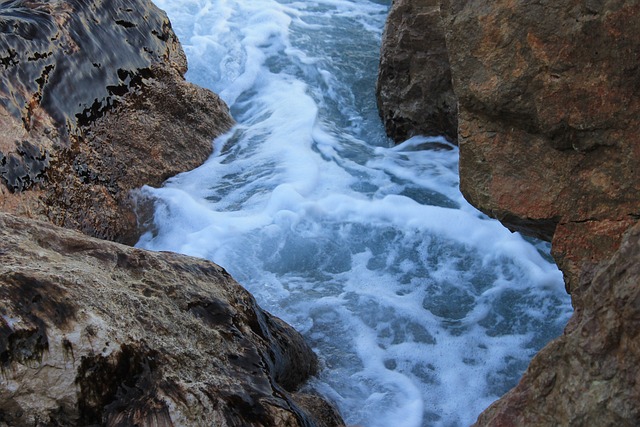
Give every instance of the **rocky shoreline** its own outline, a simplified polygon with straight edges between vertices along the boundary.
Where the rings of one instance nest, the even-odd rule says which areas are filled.
[[[640,383],[630,368],[640,361],[640,348],[633,329],[640,309],[637,305],[638,220],[640,211],[638,120],[640,109],[638,56],[640,41],[637,30],[640,3],[633,1],[611,2],[545,1],[534,4],[502,0],[488,3],[447,0],[395,0],[383,40],[378,100],[391,137],[395,137],[396,118],[407,117],[406,106],[424,106],[411,114],[423,115],[425,127],[406,128],[402,134],[422,133],[447,135],[454,118],[434,122],[428,112],[453,92],[457,101],[457,138],[460,148],[461,191],[470,202],[511,229],[552,242],[552,253],[565,278],[575,311],[562,336],[548,345],[534,359],[519,384],[480,416],[477,425],[637,425],[640,421]],[[397,67],[409,58],[432,58],[438,61],[423,61],[420,66]],[[449,73],[452,87],[442,83]]]
[[[317,370],[316,355],[293,328],[258,307],[253,297],[216,264],[176,254],[147,252],[109,241],[134,244],[140,234],[132,191],[144,185],[159,185],[170,176],[199,166],[212,152],[212,140],[234,125],[228,109],[216,94],[185,81],[186,58],[165,14],[149,1],[97,0],[86,2],[5,2],[0,8],[1,22],[0,45],[3,73],[0,77],[0,330],[0,426],[89,425],[343,426],[337,411],[320,397],[297,391]]]
[[[135,243],[139,230],[131,191],[145,184],[158,185],[171,176],[199,165],[210,155],[212,139],[234,125],[226,106],[214,93],[185,82],[186,58],[165,14],[148,1],[96,0],[89,2],[7,2],[1,7],[0,156],[0,425],[212,425],[343,426],[335,410],[321,398],[297,391],[317,369],[316,357],[294,329],[259,308],[252,297],[221,268],[212,263],[176,254],[147,252],[122,245]],[[636,425],[640,423],[638,361],[640,225],[638,117],[640,112],[638,2],[541,1],[534,5],[501,0],[489,4],[449,0],[395,0],[384,35],[378,91],[379,109],[391,137],[398,140],[417,134],[442,135],[460,144],[461,190],[473,204],[511,229],[552,242],[553,256],[564,273],[575,311],[563,335],[549,344],[533,360],[519,384],[480,415],[476,425]]]

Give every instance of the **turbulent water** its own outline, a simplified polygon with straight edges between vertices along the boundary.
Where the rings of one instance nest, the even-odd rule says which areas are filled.
[[[471,424],[482,410],[516,383],[533,354],[561,331],[571,311],[559,270],[548,260],[548,247],[514,235],[467,204],[458,191],[457,148],[438,138],[414,138],[394,147],[384,135],[375,107],[374,89],[381,34],[390,1],[361,0],[276,1],[272,0],[155,0],[167,12],[185,48],[190,63],[189,80],[216,91],[229,105],[238,124],[231,132],[214,142],[214,154],[204,166],[169,180],[162,189],[143,188],[143,193],[155,201],[154,225],[137,246],[157,250],[169,250],[211,259],[224,267],[255,295],[261,305],[299,329],[320,357],[324,369],[310,386],[336,403],[347,422],[367,427],[460,426]]]

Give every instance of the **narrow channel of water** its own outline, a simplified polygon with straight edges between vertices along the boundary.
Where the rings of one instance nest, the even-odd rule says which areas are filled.
[[[517,382],[533,354],[562,330],[572,310],[558,270],[549,260],[547,246],[529,242],[486,217],[465,202],[458,190],[457,148],[438,138],[414,138],[394,148],[385,136],[375,108],[374,89],[381,33],[390,2],[365,0],[278,1],[274,0],[156,0],[157,5],[166,10],[185,48],[191,66],[187,78],[222,95],[239,124],[228,134],[215,141],[215,153],[204,166],[169,180],[162,189],[144,188],[144,193],[155,200],[155,229],[143,236],[137,246],[155,250],[169,250],[211,259],[224,267],[256,297],[261,305],[299,329],[321,358],[324,369],[311,386],[337,403],[347,422],[367,427],[462,426],[471,424],[480,412]]]

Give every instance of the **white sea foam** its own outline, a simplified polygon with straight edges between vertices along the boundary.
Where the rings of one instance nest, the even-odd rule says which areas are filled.
[[[155,201],[155,228],[140,239],[139,246],[159,250],[170,250],[207,258],[220,264],[255,295],[262,306],[293,324],[316,350],[325,369],[310,385],[337,403],[348,423],[366,426],[446,426],[471,424],[480,411],[515,384],[534,352],[560,332],[571,311],[559,271],[548,261],[547,248],[511,233],[470,206],[458,191],[457,150],[441,138],[415,137],[393,148],[382,132],[373,97],[379,40],[389,2],[361,0],[320,0],[304,2],[265,0],[156,0],[167,11],[191,62],[188,78],[219,93],[228,102],[239,125],[214,142],[214,154],[204,166],[170,179],[162,189],[144,188],[142,192]]]

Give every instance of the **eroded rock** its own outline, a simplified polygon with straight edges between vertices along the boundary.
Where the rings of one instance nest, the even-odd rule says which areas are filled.
[[[640,201],[640,145],[637,137],[640,126],[639,19],[640,1],[545,1],[539,2],[440,0],[440,7],[453,85],[458,100],[461,191],[472,204],[513,230],[551,241],[553,255],[564,274],[575,312],[562,337],[548,345],[535,357],[520,383],[479,417],[477,425],[638,425],[638,383],[635,367],[640,359],[635,330],[640,308],[637,304]],[[410,23],[417,18],[410,16],[395,20]],[[622,236],[630,229],[629,239],[621,245]],[[415,0],[407,2],[416,7],[423,2]],[[414,48],[419,55],[427,46]]]
[[[221,268],[210,262],[170,253],[154,253],[94,239],[69,230],[0,213],[0,423],[15,426],[53,425],[226,426],[338,426],[343,424],[335,413],[316,420],[311,414],[332,407],[306,395],[297,397],[293,394],[308,377],[317,371],[316,357],[298,334],[283,322],[260,309],[253,298]]]
[[[56,224],[76,229],[97,237],[131,243],[137,240],[136,221],[128,191],[146,184],[159,185],[168,177],[200,165],[211,152],[213,138],[228,130],[232,123],[226,105],[212,92],[185,82],[183,76],[187,69],[186,58],[165,14],[147,0],[73,2],[17,1],[3,2],[0,8],[0,127],[0,209],[22,215],[49,220]]]
[[[395,0],[392,5],[386,23],[382,43],[380,64],[376,91],[379,111],[388,135],[398,143],[416,135],[443,135],[454,143],[457,139],[457,102],[452,86],[448,55],[446,47],[444,32],[440,15],[439,0]]]

